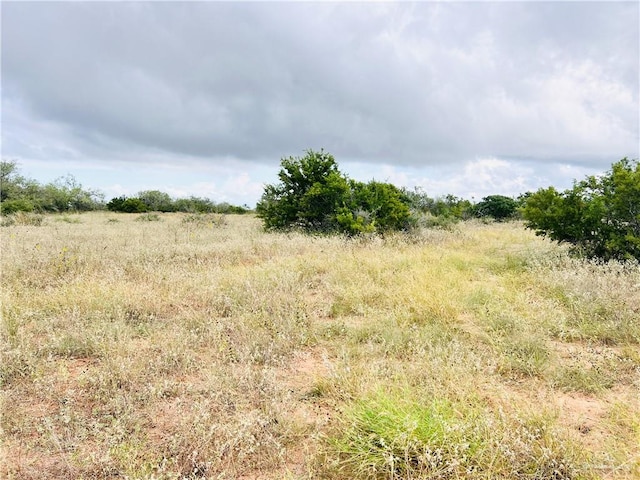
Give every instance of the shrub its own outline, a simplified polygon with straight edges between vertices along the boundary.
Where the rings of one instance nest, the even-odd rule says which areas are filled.
[[[324,151],[316,152],[309,150],[303,158],[286,158],[281,161],[281,169],[278,175],[281,183],[273,185],[267,185],[256,210],[267,230],[277,230],[297,228],[310,232],[338,232],[353,234],[403,229],[408,226],[410,215],[407,196],[393,185],[373,181],[366,184],[347,179],[339,170],[334,157]]]
[[[478,204],[474,206],[474,211],[477,217],[490,217],[499,221],[503,221],[514,217],[517,212],[518,202],[512,198],[500,195],[491,195],[484,198]]]
[[[32,212],[34,209],[34,204],[30,200],[23,198],[17,198],[19,199],[7,200],[3,201],[0,205],[0,212],[5,215],[12,214],[19,211],[24,212]]]
[[[103,204],[102,195],[99,191],[87,190],[71,175],[60,178],[53,182],[43,186],[34,180],[28,179],[18,174],[18,167],[16,161],[4,161],[0,162],[0,208],[4,214],[8,214],[20,211],[29,212],[33,211],[46,212],[87,211],[101,209]]]
[[[114,197],[111,201],[107,203],[107,209],[111,211],[119,212],[132,213],[143,213],[148,211],[148,207],[143,201],[138,198],[128,198],[124,196],[119,197]]]
[[[417,212],[435,217],[440,217],[440,219],[450,219],[450,221],[465,220],[473,216],[474,212],[472,203],[468,200],[462,199],[450,194],[441,197],[433,198],[429,197],[421,188],[417,187],[413,190],[403,189],[402,192],[408,200],[410,208]]]
[[[541,189],[527,197],[521,212],[528,228],[535,230],[536,234],[546,236],[554,241],[571,243],[576,251],[588,257],[605,259],[640,259],[640,163],[625,158],[614,164],[610,170],[600,177],[591,176],[580,182],[575,182],[573,188],[560,193],[552,187]]]
[[[274,185],[267,185],[260,201],[257,205],[257,214],[263,221],[266,229],[283,229],[297,227],[310,231],[329,231],[337,229],[336,213],[345,201],[349,188],[347,180],[341,173],[333,156],[323,151],[317,152],[309,150],[303,158],[286,158],[281,161],[281,169],[278,175],[281,183]]]
[[[366,184],[352,181],[351,186],[350,212],[355,219],[357,227],[354,232],[352,225],[343,222],[339,222],[348,233],[359,233],[359,227],[363,222],[358,222],[357,219],[366,220],[373,230],[381,232],[405,229],[408,225],[410,214],[408,198],[398,188],[391,184],[372,181]],[[352,212],[357,212],[355,217]]]
[[[139,192],[137,198],[141,200],[146,206],[149,211],[169,212],[175,211],[175,206],[173,200],[167,193],[155,190],[145,191]]]

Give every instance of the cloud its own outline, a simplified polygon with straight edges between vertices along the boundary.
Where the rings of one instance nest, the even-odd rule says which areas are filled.
[[[639,49],[638,4],[633,2],[456,2],[394,3],[60,2],[50,3],[10,2],[2,5],[2,129],[3,155],[33,161],[166,165],[170,160],[185,166],[234,164],[242,173],[258,163],[275,169],[281,157],[324,147],[340,161],[375,165],[375,177],[386,176],[384,165],[415,169],[457,164],[459,171],[479,159],[494,158],[546,168],[567,163],[602,169],[623,156],[639,157]],[[246,188],[247,195],[255,194],[255,186]],[[249,172],[252,183],[262,182]]]

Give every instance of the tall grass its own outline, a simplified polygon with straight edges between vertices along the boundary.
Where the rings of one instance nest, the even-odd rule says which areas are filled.
[[[45,216],[40,222],[2,222],[2,315],[0,352],[1,478],[394,478],[633,478],[640,475],[638,440],[640,433],[639,276],[637,265],[597,264],[571,259],[564,250],[532,235],[517,224],[458,224],[448,231],[436,230],[355,239],[262,232],[258,220],[249,216],[160,215],[156,221],[137,221],[137,215],[90,213],[70,222]]]

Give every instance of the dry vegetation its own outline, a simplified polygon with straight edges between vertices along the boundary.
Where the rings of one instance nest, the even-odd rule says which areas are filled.
[[[258,220],[249,216],[137,215],[93,213],[76,216],[39,218],[33,226],[25,216],[2,228],[1,433],[0,477],[9,479],[180,478],[303,479],[308,478],[631,479],[640,477],[640,273],[637,265],[601,265],[569,259],[562,249],[534,236],[517,224],[464,224],[452,230],[356,239],[263,233]]]

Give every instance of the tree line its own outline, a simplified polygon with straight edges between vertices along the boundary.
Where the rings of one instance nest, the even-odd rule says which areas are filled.
[[[382,233],[395,230],[407,230],[423,224],[430,226],[440,226],[475,217],[489,217],[501,221],[517,217],[520,200],[500,195],[492,195],[475,204],[467,200],[450,195],[433,199],[420,189],[401,189],[389,183],[374,181],[364,183],[350,179],[339,170],[337,162],[332,155],[322,150],[318,152],[309,150],[305,156],[284,158],[281,162],[281,169],[278,175],[280,183],[267,185],[256,209],[257,215],[262,219],[266,230],[298,229],[306,231],[328,233],[335,232],[351,235],[365,233]]]
[[[483,198],[477,205],[451,195],[434,199],[429,197],[419,189],[411,191],[400,189],[391,184],[374,181],[364,183],[352,180],[341,173],[333,156],[324,151],[316,152],[309,150],[304,157],[283,158],[278,176],[280,183],[267,185],[256,209],[267,230],[297,229],[309,232],[338,233],[350,235],[372,232],[384,233],[395,230],[408,230],[422,224],[437,226],[447,222],[476,218],[492,218],[499,221],[517,218],[524,220],[526,227],[557,242],[570,244],[573,252],[592,258],[626,260],[640,260],[640,166],[637,160],[623,159],[613,164],[611,169],[599,177],[591,176],[574,184],[573,188],[560,192],[553,187],[544,188],[521,195],[516,199],[500,195],[493,195]]]
[[[327,152],[308,150],[303,157],[282,158],[278,183],[266,185],[262,196],[256,207],[256,212],[266,230],[300,230],[313,233],[337,233],[351,235],[413,229],[419,227],[446,227],[456,222],[476,218],[485,218],[499,221],[522,219],[526,227],[552,240],[570,245],[573,252],[590,258],[626,260],[631,259],[640,260],[640,165],[637,160],[622,159],[612,164],[611,169],[599,176],[590,176],[581,181],[575,181],[571,189],[559,191],[553,187],[543,188],[513,198],[501,195],[489,195],[477,203],[450,195],[432,198],[419,188],[411,190],[375,180],[366,183],[353,180],[341,172],[334,157]],[[247,205],[241,207],[197,197],[174,199],[166,193],[155,190],[142,191],[135,197],[120,196],[105,202],[103,193],[85,188],[70,175],[44,185],[19,174],[16,162],[2,161],[0,165],[0,212],[4,215],[16,212],[78,212],[105,209],[118,212],[140,213],[150,211],[204,213],[245,213],[251,211]]]
[[[20,212],[48,213],[81,212],[107,209],[116,212],[139,213],[152,211],[165,212],[210,213],[231,213],[242,214],[250,211],[249,206],[236,206],[225,202],[217,203],[207,198],[195,197],[173,199],[169,194],[156,190],[143,191],[132,197],[124,196],[115,197],[106,203],[102,193],[96,190],[86,189],[71,175],[67,175],[45,185],[20,175],[17,163],[13,161],[1,161],[0,166],[0,212],[4,215]]]

